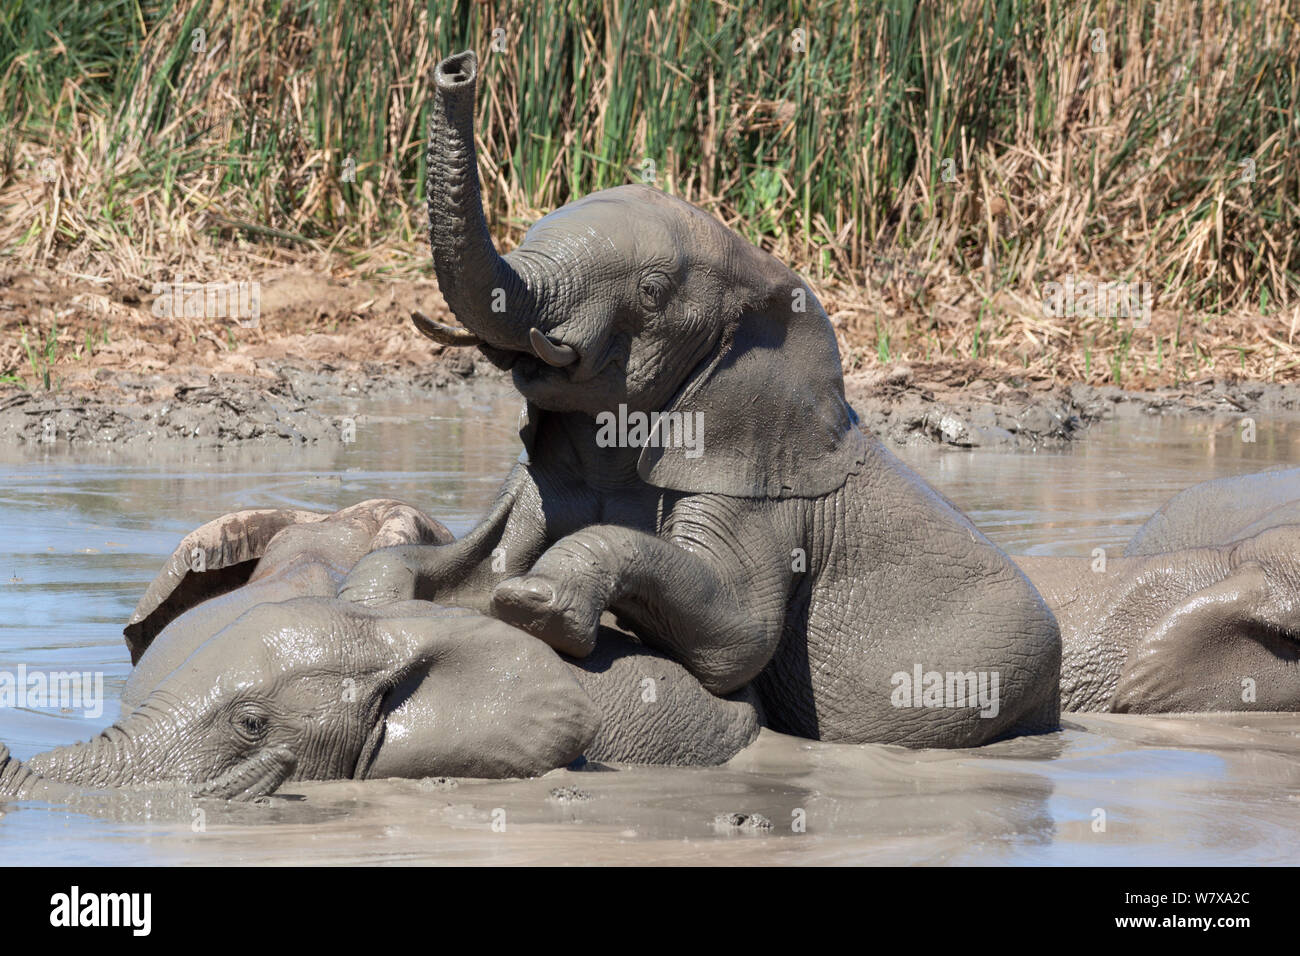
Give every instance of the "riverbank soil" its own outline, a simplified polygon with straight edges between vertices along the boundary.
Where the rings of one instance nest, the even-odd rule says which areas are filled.
[[[454,325],[433,278],[332,275],[290,264],[259,273],[260,315],[252,318],[156,317],[156,297],[145,283],[112,282],[51,271],[9,269],[0,273],[0,442],[144,445],[159,441],[185,441],[208,445],[345,441],[346,415],[338,412],[340,402],[368,397],[400,397],[482,383],[481,387],[507,389],[509,380],[472,350],[441,347],[419,335],[409,320],[413,309]],[[1226,414],[1246,417],[1291,412],[1300,407],[1295,368],[1254,381],[1231,368],[1204,369],[1180,378],[1153,371],[1132,388],[1074,374],[1065,362],[1050,371],[1042,366],[947,356],[900,360],[867,353],[855,333],[871,303],[833,290],[824,296],[841,340],[847,394],[866,428],[895,444],[934,442],[961,447],[1032,446],[1076,440],[1095,421],[1123,414]],[[1272,330],[1289,340],[1291,328],[1277,317]]]

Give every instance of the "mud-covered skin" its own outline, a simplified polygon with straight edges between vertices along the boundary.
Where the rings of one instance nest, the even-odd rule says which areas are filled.
[[[1183,712],[1206,711],[1300,711],[1300,524],[1294,523],[1300,499],[1296,470],[1205,482],[1178,494],[1141,528],[1125,551],[1135,556],[1109,559],[1102,565],[1090,558],[1016,557],[1017,561],[1055,613],[1062,633],[1061,706],[1065,711]]]
[[[378,550],[357,562],[339,596],[374,607],[414,597],[489,611],[579,658],[596,648],[600,616],[609,609],[642,640],[679,661],[709,690],[722,695],[754,682],[773,728],[820,739],[960,747],[1056,726],[1059,637],[1052,615],[1017,568],[958,511],[859,428],[845,398],[834,329],[812,292],[791,270],[690,204],[645,186],[623,186],[588,196],[543,217],[509,255],[497,255],[482,215],[472,130],[476,61],[465,53],[439,64],[430,126],[429,177],[431,243],[440,286],[450,307],[493,362],[508,368],[528,405],[522,434],[529,459],[513,470],[484,523],[452,545]],[[982,718],[976,706],[895,707],[893,677],[919,666],[928,671],[997,673],[1001,683],[997,714]],[[702,444],[692,449],[682,434],[658,445],[602,436],[600,415],[671,413],[703,426]]]
[[[359,558],[375,549],[402,543],[447,543],[453,538],[445,526],[406,504],[389,499],[367,500],[332,514],[289,509],[253,509],[227,514],[204,524],[183,539],[141,599],[123,634],[135,666],[123,690],[123,703],[135,707],[145,695],[205,641],[255,605],[306,596],[334,596],[341,581]]]
[[[463,680],[465,674],[525,671],[522,661],[537,670],[537,679],[554,672],[562,660],[590,697],[573,705],[580,717],[595,707],[599,729],[582,755],[591,759],[634,763],[715,764],[725,761],[755,738],[761,724],[753,692],[742,691],[729,700],[712,696],[679,664],[613,630],[606,628],[602,652],[580,662],[563,658],[530,636],[522,648],[515,646],[523,635],[492,620],[470,650],[475,657],[459,662],[460,678],[447,684],[417,667],[389,696],[384,718],[388,727],[376,766],[364,770],[382,775],[477,774],[496,776],[541,772],[572,759],[571,755],[505,758],[475,753],[475,748],[487,749],[484,736],[469,731],[493,718],[495,684]],[[210,639],[256,606],[303,596],[331,596],[354,557],[393,540],[451,540],[443,526],[418,510],[398,501],[377,499],[330,514],[299,511],[247,511],[221,516],[188,535],[149,587],[126,631],[128,646],[141,654],[123,692],[123,704],[138,708],[151,693],[163,688],[193,706],[205,688],[182,690],[169,678],[209,641],[221,650],[210,656],[205,676],[213,680],[225,654],[235,661],[233,638]],[[316,644],[303,643],[313,653],[339,653],[337,633],[359,630],[362,618],[348,615],[351,605],[343,605],[337,621],[318,630]],[[509,709],[519,728],[502,728],[502,734],[547,733],[547,709],[535,714]],[[308,757],[298,772],[310,779],[333,771],[313,765]],[[460,612],[413,604],[420,613],[454,615]],[[195,549],[203,555],[202,573],[191,569]],[[287,609],[265,620],[288,621]],[[455,728],[461,740],[450,740],[447,728]],[[172,619],[159,630],[164,613]]]
[[[683,766],[707,766],[719,764],[738,753],[756,739],[763,723],[757,694],[749,687],[722,698],[710,693],[676,661],[630,640],[627,636],[604,627],[593,653],[581,661],[565,660],[603,718],[599,728],[584,754],[588,759],[610,762]]]
[[[93,741],[2,764],[0,796],[68,802],[82,792],[248,798],[271,792],[284,781],[445,776],[508,777],[538,775],[583,757],[608,762],[707,765],[724,762],[756,738],[762,721],[751,691],[724,700],[709,693],[681,665],[611,629],[604,630],[600,652],[579,663],[566,659],[530,634],[474,611],[414,601],[373,609],[325,595],[292,596],[305,570],[335,588],[348,548],[363,548],[387,535],[424,538],[442,526],[401,502],[381,501],[326,515],[304,512],[240,512],[209,523],[185,539],[177,554],[201,548],[206,571],[177,573],[170,561],[150,588],[139,619],[148,624],[159,606],[176,614],[146,645],[129,682],[125,717]],[[251,568],[254,580],[231,589],[230,569]]]
[[[563,766],[582,754],[600,726],[600,717],[583,688],[553,650],[523,632],[472,611],[412,601],[374,610],[333,598],[306,597],[273,604],[256,604],[201,645],[145,695],[142,703],[90,742],[52,749],[27,760],[16,789],[59,782],[80,789],[111,790],[183,785],[201,791],[228,779],[232,771],[265,753],[293,755],[290,780],[360,779],[378,775],[522,776]]]
[[[201,799],[222,799],[245,803],[272,793],[290,777],[296,765],[296,756],[285,748],[271,748],[255,751],[228,770],[207,780],[192,782],[176,779],[159,779],[122,785],[106,784],[90,779],[70,783],[51,774],[43,759],[35,758],[35,768],[12,757],[6,745],[0,744],[0,801],[37,801],[102,808],[109,795],[129,799],[138,798],[157,811],[168,806],[183,807]]]
[[[1152,515],[1127,544],[1124,553],[1126,557],[1148,555],[1210,545],[1222,544],[1249,537],[1267,528],[1300,524],[1300,469],[1285,469],[1254,474],[1228,477],[1199,483],[1174,496]]]

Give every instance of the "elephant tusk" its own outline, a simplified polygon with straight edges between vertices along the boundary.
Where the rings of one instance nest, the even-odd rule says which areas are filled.
[[[534,351],[541,360],[553,367],[566,367],[578,360],[577,352],[570,346],[554,342],[535,327],[529,331],[529,339]]]
[[[482,344],[483,340],[472,332],[450,326],[435,321],[418,311],[411,313],[412,320],[417,329],[427,337],[444,346],[459,347],[476,346]]]

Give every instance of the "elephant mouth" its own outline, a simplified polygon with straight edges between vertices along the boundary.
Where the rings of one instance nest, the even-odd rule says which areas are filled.
[[[217,796],[237,802],[249,802],[273,793],[292,776],[298,762],[294,752],[284,747],[274,747],[257,752],[214,780],[206,782],[194,790],[194,796]]]
[[[504,348],[492,345],[473,332],[448,326],[433,320],[417,310],[411,316],[413,322],[421,333],[441,345],[453,347],[478,347],[493,364],[506,371],[513,371],[521,360],[525,361],[523,368],[529,378],[535,378],[547,368],[572,372],[582,368],[581,354],[577,348],[535,327],[530,328],[528,336],[529,349]],[[607,362],[602,362],[600,371]]]

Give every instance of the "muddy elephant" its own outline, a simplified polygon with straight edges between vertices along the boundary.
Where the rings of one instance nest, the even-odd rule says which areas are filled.
[[[1268,528],[1300,524],[1300,469],[1282,469],[1267,472],[1221,478],[1199,483],[1174,496],[1152,515],[1125,546],[1125,557],[1157,554],[1189,548],[1220,545],[1248,537]]]
[[[134,668],[123,690],[123,704],[138,705],[147,693],[204,642],[254,605],[308,596],[334,596],[340,583],[357,560],[374,549],[399,544],[451,542],[453,536],[444,526],[413,507],[391,499],[370,499],[331,514],[294,509],[249,509],[215,518],[186,535],[146,590],[123,632]]]
[[[1016,557],[1058,618],[1063,638],[1061,704],[1066,711],[1169,712],[1266,710],[1300,711],[1300,516],[1300,469],[1216,480],[1196,485],[1171,499],[1135,534],[1121,558]]]
[[[428,159],[430,236],[438,282],[462,330],[416,318],[422,331],[446,345],[473,345],[505,369],[527,401],[522,436],[526,451],[484,521],[453,545],[382,548],[360,560],[339,591],[340,598],[374,606],[416,598],[478,609],[518,625],[575,659],[591,654],[606,610],[644,642],[679,660],[710,690],[721,695],[753,681],[774,729],[827,740],[952,747],[1056,727],[1060,637],[1050,611],[1015,565],[957,509],[860,429],[845,397],[834,327],[810,289],[788,268],[691,204],[646,186],[619,186],[573,202],[535,222],[519,247],[502,257],[492,245],[481,203],[473,138],[476,57],[464,52],[437,65]],[[999,703],[982,708],[964,691],[977,678],[994,684]],[[936,675],[956,691],[930,693]]]
[[[438,523],[401,502],[378,499],[329,515],[289,510],[244,511],[213,520],[186,537],[146,593],[125,633],[136,665],[123,694],[127,715],[89,743],[61,747],[20,764],[4,754],[0,795],[58,801],[83,791],[130,789],[243,799],[270,793],[287,780],[446,776],[509,777],[538,775],[579,759],[646,764],[699,765],[722,763],[756,739],[762,721],[753,693],[745,689],[725,699],[709,694],[681,665],[611,629],[604,631],[599,651],[580,662],[568,661],[535,637],[477,612],[414,601],[373,609],[333,598],[336,578],[357,553],[395,537],[421,540],[446,534]]]
[[[72,789],[169,788],[216,796],[269,792],[284,781],[444,776],[517,777],[542,774],[582,757],[603,761],[690,764],[722,762],[754,740],[759,730],[758,712],[745,700],[722,700],[710,695],[679,666],[611,631],[603,637],[602,655],[578,668],[529,634],[477,612],[411,601],[374,609],[332,598],[308,597],[254,606],[205,642],[148,692],[140,705],[90,742],[57,748],[0,771],[0,797],[42,795],[55,800]],[[281,758],[286,772],[233,785],[265,767],[269,755]]]

